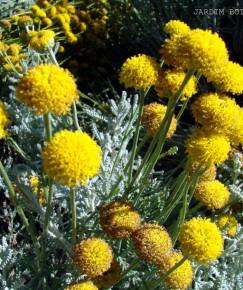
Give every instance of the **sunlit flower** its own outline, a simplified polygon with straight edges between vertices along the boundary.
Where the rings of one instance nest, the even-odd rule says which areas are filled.
[[[137,251],[139,256],[145,260],[152,263],[159,264],[165,255],[172,251],[172,242],[170,237],[168,233],[165,228],[156,224],[145,224],[135,231],[132,236],[134,245]]]
[[[43,206],[46,202],[45,192],[43,187],[41,187],[39,183],[39,179],[38,176],[34,175],[32,175],[29,180],[30,186],[34,194],[37,195],[38,199],[40,205]]]
[[[73,101],[78,99],[77,88],[73,77],[69,71],[55,65],[49,64],[44,64],[32,68],[28,70],[26,74],[22,78],[21,77],[17,86],[17,98],[22,101],[28,106],[35,109],[38,114],[44,114],[50,112],[52,112],[58,115],[61,115],[68,112]]]
[[[154,136],[159,128],[165,116],[167,107],[161,104],[157,103],[154,102],[144,106],[142,118],[142,124],[151,136]],[[169,129],[167,133],[167,138],[171,138],[176,130],[177,125],[177,121],[175,117],[173,116]]]
[[[29,40],[29,44],[31,48],[37,51],[41,52],[45,51],[48,47],[53,47],[54,44],[55,32],[51,30],[42,30],[38,31],[33,31],[28,33]]]
[[[179,237],[181,247],[184,254],[189,256],[193,258],[197,261],[202,264],[206,264],[210,263],[214,261],[221,256],[224,246],[224,242],[220,231],[216,224],[212,222],[208,219],[204,219],[200,217],[196,217],[198,218],[193,218],[182,225]]]
[[[98,238],[89,238],[81,241],[75,246],[74,255],[74,262],[77,267],[81,273],[86,275],[91,279],[103,274],[104,272],[108,271],[111,266],[112,261],[113,257],[112,251],[110,247],[104,240]]]
[[[185,71],[179,70],[167,70],[165,71],[161,70],[155,86],[155,89],[159,97],[167,97],[174,96],[178,91],[186,75]],[[196,94],[197,90],[197,84],[196,77],[192,76],[185,87],[181,100],[184,101]]]
[[[233,237],[235,236],[237,232],[237,228],[238,222],[236,218],[233,215],[229,214],[224,214],[220,216],[219,217],[217,223],[218,227],[222,230],[225,230],[227,235],[231,237]]]
[[[191,285],[193,277],[193,273],[191,264],[189,260],[185,260],[187,261],[184,261],[182,265],[181,265],[167,277],[165,279],[166,286],[170,289],[175,290],[185,290]],[[174,266],[179,262],[182,260],[183,256],[180,252],[171,252],[170,254],[166,255],[159,266],[159,269],[162,276],[167,272]]]
[[[211,166],[214,164],[218,165],[225,161],[228,157],[230,149],[230,144],[227,138],[222,135],[214,134],[209,134],[205,133],[202,129],[196,129],[188,139],[186,143],[186,151],[191,157],[193,161],[206,166]]]
[[[221,67],[221,70],[219,74],[213,74],[208,76],[207,79],[212,82],[214,83],[218,90],[225,92],[229,92],[233,94],[237,94],[238,95],[243,93],[243,67],[241,66],[237,63],[230,61],[229,60],[226,64]]]
[[[87,134],[80,131],[73,131],[63,130],[56,133],[52,139],[48,143],[43,152],[43,167],[45,172],[56,181],[64,185],[73,186],[80,184],[86,185],[88,179],[93,177],[98,174],[101,162],[101,149],[93,139]]]
[[[152,86],[155,85],[158,75],[158,69],[159,67],[155,59],[149,56],[142,54],[137,55],[139,56],[134,56],[130,58],[129,58],[123,63],[119,76],[119,80],[121,84],[124,84],[125,88],[133,88],[137,90],[146,90]]]
[[[228,135],[232,134],[232,132],[239,121],[239,107],[236,103],[234,99],[230,98],[225,95],[216,93],[208,93],[201,96],[193,103],[192,108],[192,112],[195,119],[199,124],[203,125],[206,130],[212,133],[214,132],[223,134]]]
[[[171,20],[165,24],[164,31],[167,33],[172,35],[177,34],[182,34],[186,33],[190,31],[190,27],[185,23],[179,20]]]
[[[229,200],[230,193],[228,189],[226,188],[224,184],[217,180],[213,180],[213,181],[200,182],[197,186],[194,195],[195,198],[202,203],[209,209],[214,211],[215,210],[223,208],[228,202]]]
[[[88,281],[84,281],[76,283],[70,285],[65,288],[65,290],[98,290],[98,288],[92,283],[94,282]]]
[[[100,221],[102,228],[107,234],[113,238],[121,239],[128,238],[140,225],[141,221],[139,213],[128,203],[123,201],[115,201],[102,207],[100,211]]]

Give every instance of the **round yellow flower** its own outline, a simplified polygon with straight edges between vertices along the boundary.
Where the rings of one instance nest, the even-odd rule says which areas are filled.
[[[33,24],[33,20],[31,16],[27,15],[22,15],[24,16],[20,16],[18,19],[18,26],[23,27],[28,26],[26,25],[31,25]]]
[[[217,180],[213,180],[213,181],[200,182],[197,186],[194,195],[195,198],[202,203],[209,209],[214,211],[215,210],[223,208],[228,202],[229,200],[230,193],[228,189],[224,186],[224,184]]]
[[[154,102],[144,106],[142,118],[142,124],[151,136],[154,136],[159,128],[165,116],[167,107],[161,104],[157,103]],[[166,138],[171,138],[176,130],[177,125],[177,121],[175,117],[173,116],[168,132]]]
[[[55,65],[49,64],[43,64],[29,69],[27,73],[19,80],[17,87],[17,98],[22,101],[28,106],[35,109],[38,115],[52,112],[58,115],[61,115],[68,112],[73,101],[78,99],[77,88],[73,77],[69,71]]]
[[[93,139],[87,134],[80,131],[73,131],[63,130],[56,133],[52,139],[48,143],[43,152],[43,167],[45,172],[56,181],[64,185],[70,186],[74,186],[78,184],[86,184],[88,179],[93,177],[98,174],[101,162],[101,149]]]
[[[172,251],[172,242],[170,237],[167,231],[163,227],[156,224],[145,224],[133,233],[132,237],[134,245],[139,255],[142,258],[148,262],[156,264],[160,264],[165,255]]]
[[[212,181],[215,180],[217,171],[217,169],[215,165],[210,165],[212,166],[207,167],[205,171],[203,173],[199,178],[198,182]],[[190,174],[191,176],[196,172],[196,168],[197,169],[199,165],[200,166],[197,162],[193,162],[191,167],[190,170]]]
[[[108,271],[111,266],[112,261],[113,257],[112,251],[110,247],[104,240],[98,238],[89,238],[81,241],[75,246],[74,255],[74,262],[75,264],[82,274],[86,275],[91,279],[103,274],[104,272]]]
[[[128,203],[123,201],[114,201],[102,207],[100,211],[100,221],[102,228],[107,234],[113,238],[120,239],[125,239],[129,237],[140,225],[141,221],[139,213]]]
[[[6,130],[6,128],[9,124],[10,123],[9,116],[9,115],[6,110],[4,103],[0,101],[0,139],[1,139],[5,138],[8,134]]]
[[[164,31],[167,33],[172,35],[177,34],[182,34],[186,33],[190,31],[190,27],[185,23],[181,21],[177,20],[171,20],[165,24]]]
[[[185,71],[179,70],[169,70],[163,71],[161,70],[158,77],[155,87],[156,93],[157,91],[158,96],[163,97],[167,97],[174,96],[178,91],[186,75]],[[182,102],[188,99],[194,95],[197,91],[197,84],[196,77],[192,76],[186,86],[184,90],[184,92],[181,98]]]
[[[144,90],[144,91],[148,89],[152,86],[155,85],[158,75],[158,69],[159,67],[155,59],[149,56],[142,54],[137,55],[139,56],[134,56],[130,58],[129,58],[123,63],[119,76],[119,80],[121,84],[124,84],[125,88],[133,88],[137,90]]]
[[[216,224],[212,222],[208,219],[204,219],[200,217],[196,217],[198,218],[193,218],[182,225],[179,237],[181,247],[184,254],[189,256],[193,258],[197,261],[202,264],[206,264],[210,263],[214,261],[221,256],[224,246],[224,242],[220,231]]]
[[[213,133],[213,132],[227,135],[231,134],[233,130],[239,121],[239,107],[236,103],[234,99],[230,98],[225,95],[216,93],[207,93],[198,98],[192,105],[192,112],[194,117],[197,122],[204,126],[205,129],[210,132]]]
[[[231,237],[233,237],[235,236],[237,232],[237,228],[238,222],[236,218],[233,215],[229,214],[224,214],[220,216],[217,222],[218,227],[222,230],[226,230],[226,234]]]
[[[94,279],[94,283],[100,288],[110,288],[120,280],[122,276],[121,272],[121,268],[120,266],[115,259],[112,262],[111,266],[108,271],[99,276]]]
[[[206,166],[211,166],[214,164],[218,165],[224,162],[228,158],[228,154],[230,150],[230,144],[228,140],[225,136],[216,134],[209,134],[205,133],[202,129],[196,129],[186,142],[186,151],[191,157],[193,161]]]
[[[230,61],[228,61],[227,64],[223,65],[219,74],[213,74],[208,76],[207,79],[212,82],[214,83],[218,90],[225,92],[229,92],[233,94],[237,94],[238,95],[243,93],[243,67],[241,66],[237,63]]]
[[[163,60],[164,60],[166,64],[171,65],[177,68],[178,69],[183,69],[187,67],[187,61],[188,55],[187,51],[183,50],[182,45],[181,47],[183,34],[173,34],[170,38],[166,39],[160,51],[161,56]]]
[[[238,107],[238,118],[237,122],[234,127],[230,134],[230,136],[231,140],[234,145],[239,146],[239,144],[243,145],[243,108]]]
[[[183,35],[182,44],[182,50],[187,52],[188,58],[186,59],[187,67],[192,67],[197,69],[206,76],[219,73],[222,66],[224,66],[228,61],[228,52],[224,41],[220,37],[217,33],[213,33],[212,31],[208,30],[195,29],[190,31],[189,33]]]
[[[54,45],[55,32],[51,30],[40,30],[42,31],[37,31],[29,32],[28,34],[29,40],[29,44],[31,48],[37,51],[41,52],[45,51],[48,47],[53,47]]]
[[[166,276],[165,282],[166,286],[170,289],[179,290],[186,290],[191,285],[193,277],[193,272],[191,264],[189,260],[187,260],[181,265],[167,277]],[[180,252],[171,252],[170,254],[166,255],[159,266],[159,269],[162,277],[167,272],[179,262],[182,260],[183,256]]]
[[[65,290],[98,290],[98,288],[92,283],[94,282],[88,281],[84,281],[80,282],[72,284],[65,288]]]

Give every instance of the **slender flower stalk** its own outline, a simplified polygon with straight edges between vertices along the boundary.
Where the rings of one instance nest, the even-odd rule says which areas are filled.
[[[77,225],[76,208],[76,192],[74,188],[71,188],[70,191],[70,206],[72,214],[72,241],[74,245],[76,243],[77,231]]]

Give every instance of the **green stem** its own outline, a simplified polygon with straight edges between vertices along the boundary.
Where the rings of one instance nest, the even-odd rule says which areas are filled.
[[[138,120],[137,118],[135,133],[133,141],[131,157],[129,161],[129,165],[128,182],[129,184],[132,178],[133,172],[134,158],[135,160],[135,158],[137,147],[139,135],[141,123],[141,120],[143,112],[144,101],[146,94],[146,92],[141,92],[141,98],[139,104]]]
[[[46,232],[48,227],[49,221],[51,210],[52,201],[53,197],[53,183],[50,179],[49,181],[48,196],[47,202],[46,211],[44,219],[44,232]]]
[[[176,118],[178,123],[178,121],[179,121],[186,108],[189,101],[189,99],[185,100],[187,101],[184,101],[182,106]]]
[[[76,201],[76,192],[73,188],[71,189],[70,190],[70,204],[72,215],[72,241],[74,245],[76,243],[77,231],[77,225],[76,208],[76,204],[75,199]]]
[[[46,140],[48,141],[50,140],[52,136],[52,132],[51,117],[50,113],[47,113],[43,115],[45,130]]]
[[[30,161],[30,157],[23,151],[12,137],[7,137],[7,141],[9,141],[10,145],[15,149],[24,160],[29,162]]]
[[[77,130],[81,130],[81,128],[80,128],[78,119],[77,112],[76,102],[74,101],[73,100],[72,107],[72,112],[73,120],[75,127]]]

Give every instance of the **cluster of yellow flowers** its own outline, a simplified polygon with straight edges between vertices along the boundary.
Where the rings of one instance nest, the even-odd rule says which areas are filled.
[[[91,38],[99,42],[108,37],[107,20],[108,22],[108,14],[110,7],[108,1],[95,1],[95,3],[88,1],[80,1],[77,5],[67,0],[57,1],[41,0],[37,0],[35,5],[32,6],[30,11],[24,15],[13,15],[8,21],[9,27],[16,25],[20,27],[24,27],[27,25],[37,25],[46,28],[52,28],[58,31],[58,40],[62,41],[64,36],[65,41],[69,43],[76,43],[83,33],[87,34],[87,38]]]
[[[54,44],[55,32],[51,30],[42,30],[40,31],[32,31],[28,33],[29,43],[30,47],[35,50],[39,52],[43,52],[44,51],[50,47],[50,48],[54,46]]]
[[[26,56],[22,51],[22,49],[20,45],[16,43],[8,44],[4,41],[0,41],[0,64],[6,72],[14,72],[12,71],[22,72],[22,70],[21,61],[25,59],[27,57]]]
[[[40,184],[38,176],[34,175],[31,175],[29,179],[30,186],[33,192],[37,197],[40,205],[43,206],[45,205],[46,201],[45,193],[44,189]]]

